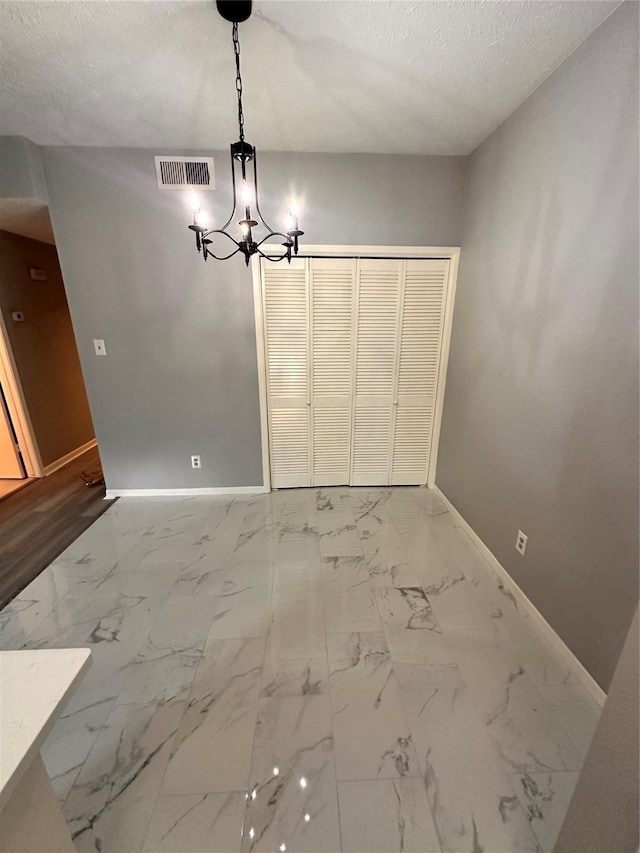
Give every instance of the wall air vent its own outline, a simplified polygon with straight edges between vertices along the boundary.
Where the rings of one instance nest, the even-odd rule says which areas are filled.
[[[200,190],[213,190],[215,186],[213,157],[195,157],[155,156],[155,162],[158,185],[160,189],[184,189],[190,187],[196,187]]]

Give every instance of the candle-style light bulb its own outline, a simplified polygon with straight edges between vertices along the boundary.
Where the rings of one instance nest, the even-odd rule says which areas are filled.
[[[194,226],[199,224],[198,219],[201,208],[200,200],[198,195],[192,188],[189,192],[189,203],[192,210],[193,218],[193,224]]]
[[[206,228],[209,222],[209,218],[207,214],[199,209],[198,211],[193,211],[196,219],[196,224],[201,227]]]
[[[288,233],[294,229],[295,221],[292,215],[289,213],[286,218],[286,229]]]
[[[290,201],[289,208],[289,213],[292,218],[296,220],[299,215],[299,206],[297,201],[295,197],[292,197]]]

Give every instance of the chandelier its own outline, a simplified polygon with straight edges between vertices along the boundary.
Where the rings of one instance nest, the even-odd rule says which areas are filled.
[[[240,63],[240,48],[238,32],[238,23],[248,19],[251,13],[252,0],[217,0],[217,7],[222,17],[232,23],[232,37],[235,60],[239,139],[230,146],[233,206],[229,220],[219,229],[208,229],[198,195],[192,189],[191,198],[193,213],[193,223],[187,227],[195,232],[196,246],[205,261],[210,257],[224,261],[241,252],[248,267],[252,255],[256,254],[271,261],[291,260],[292,252],[298,253],[298,239],[304,232],[299,229],[298,219],[299,209],[295,198],[290,198],[286,232],[274,230],[266,222],[259,208],[257,165],[257,153],[255,147],[245,140],[242,97],[243,91]],[[211,248],[212,242],[211,235],[222,234],[235,246],[227,255],[217,255]],[[282,251],[278,254],[265,253],[261,248],[264,243],[275,238],[283,238]],[[238,240],[228,230],[239,208],[243,217],[236,222],[239,227]],[[254,228],[264,228],[268,233],[260,239],[255,239]]]

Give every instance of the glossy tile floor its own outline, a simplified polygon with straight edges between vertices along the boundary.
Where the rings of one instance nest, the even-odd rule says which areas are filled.
[[[45,745],[44,757],[79,850],[105,853],[162,852],[317,851],[506,853],[552,849],[598,717],[598,709],[569,669],[554,654],[434,494],[424,489],[342,489],[284,491],[248,498],[120,499],[0,614],[2,648],[90,646],[94,665]]]

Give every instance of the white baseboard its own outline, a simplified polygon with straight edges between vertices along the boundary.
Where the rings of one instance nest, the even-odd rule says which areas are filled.
[[[138,497],[197,496],[207,496],[263,494],[267,491],[264,486],[231,486],[229,487],[182,488],[168,489],[107,489],[105,499],[109,500],[119,497]]]
[[[95,438],[79,447],[69,453],[43,468],[44,476],[48,476],[58,470],[62,467],[96,446],[97,442]]]
[[[432,490],[437,494],[485,559],[494,569],[505,586],[512,593],[523,610],[527,612],[532,619],[534,625],[542,636],[565,661],[571,668],[580,681],[600,707],[604,705],[606,694],[518,585],[455,507],[436,484]]]

